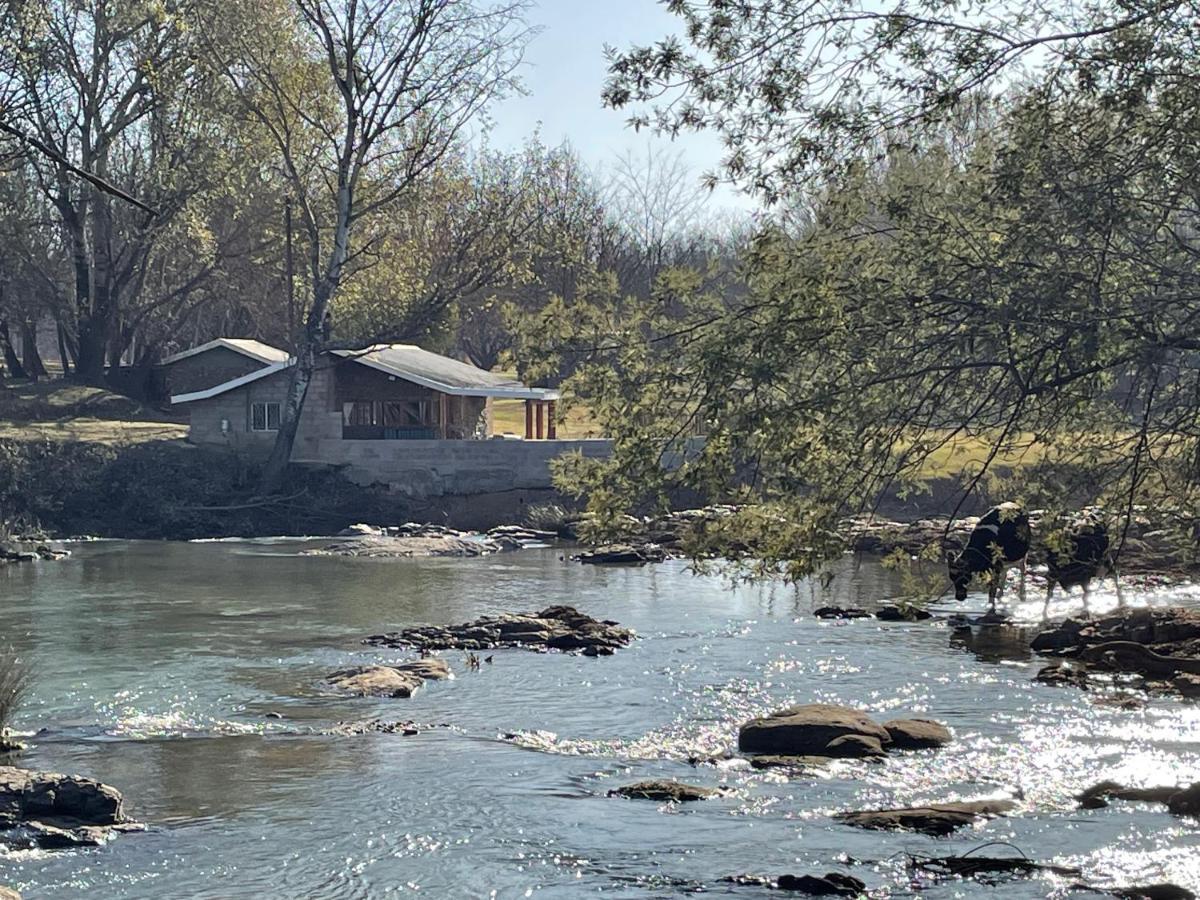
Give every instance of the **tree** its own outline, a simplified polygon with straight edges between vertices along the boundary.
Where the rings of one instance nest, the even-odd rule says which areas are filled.
[[[883,494],[919,490],[938,472],[959,476],[962,499],[997,475],[997,463],[1030,462],[1010,489],[1032,502],[1057,506],[1097,501],[1128,514],[1138,503],[1191,508],[1200,482],[1198,319],[1196,144],[1194,103],[1166,92],[1122,110],[1046,87],[1004,103],[995,126],[974,135],[970,151],[927,132],[897,142],[885,158],[860,160],[817,196],[811,225],[797,235],[775,230],[760,235],[746,261],[747,295],[732,305],[698,294],[682,304],[629,304],[581,322],[577,310],[542,325],[563,350],[585,359],[571,385],[616,439],[611,462],[573,461],[562,482],[588,495],[593,509],[611,518],[637,504],[662,504],[677,486],[757,504],[708,536],[725,538],[722,550],[803,576],[843,548],[835,532],[840,516],[873,508]],[[982,459],[954,456],[963,443],[985,446]],[[682,439],[703,428],[704,447],[687,446]],[[665,470],[663,459],[685,459],[683,466]]]
[[[55,213],[72,282],[57,317],[79,378],[97,382],[108,364],[116,364],[151,318],[192,300],[222,263],[223,236],[213,234],[208,216],[222,198],[244,198],[237,182],[256,167],[250,142],[240,142],[231,132],[221,82],[199,63],[199,33],[194,23],[211,6],[200,0],[165,5],[147,0],[90,0],[84,3],[39,0],[9,6],[0,43],[0,88],[6,124],[21,135],[26,169]]]
[[[817,0],[799,5],[789,0],[669,0],[668,9],[680,19],[685,38],[669,37],[654,45],[609,51],[610,73],[603,100],[613,108],[631,108],[631,124],[671,133],[707,129],[719,133],[728,148],[723,173],[709,173],[710,181],[723,175],[773,200],[793,192],[798,184],[871,155],[880,157],[893,139],[911,139],[920,126],[942,122],[962,104],[989,90],[998,95],[1020,81],[1055,82],[1120,99],[1142,94],[1150,84],[1189,79],[1194,67],[1194,4],[1180,0],[1135,0],[1114,4],[1065,4],[1035,0],[964,6],[931,0],[865,6],[855,0]]]
[[[214,58],[241,99],[245,111],[270,134],[307,240],[309,301],[278,437],[264,475],[264,488],[273,489],[282,482],[317,356],[326,345],[327,322],[336,315],[335,302],[348,267],[365,248],[356,242],[358,228],[366,218],[391,208],[436,168],[454,148],[462,129],[483,115],[491,101],[517,87],[515,72],[530,32],[523,20],[524,0],[491,5],[460,0],[297,0],[293,3],[246,4],[242,10],[256,25],[231,35],[221,21],[211,23],[235,48],[225,55],[216,41]]]

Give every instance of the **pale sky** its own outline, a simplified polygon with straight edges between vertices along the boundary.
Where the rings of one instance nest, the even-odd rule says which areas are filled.
[[[698,180],[706,170],[717,169],[723,151],[718,139],[710,134],[688,134],[672,141],[626,127],[627,112],[603,108],[600,99],[607,68],[603,50],[606,43],[623,49],[631,44],[654,42],[677,29],[677,21],[655,0],[539,0],[529,15],[530,23],[544,29],[529,45],[522,74],[529,96],[511,98],[493,108],[492,145],[505,148],[516,147],[540,125],[543,142],[552,146],[568,140],[592,169],[600,169],[629,148],[644,155],[648,143],[661,144],[680,152]],[[709,201],[717,207],[743,210],[753,208],[752,201],[722,186]]]

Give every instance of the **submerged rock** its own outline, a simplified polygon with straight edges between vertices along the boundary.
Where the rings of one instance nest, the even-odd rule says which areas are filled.
[[[602,565],[644,565],[650,562],[663,562],[666,557],[665,552],[655,544],[613,544],[597,547],[579,554],[577,558],[580,563]]]
[[[739,749],[745,752],[793,756],[832,756],[828,749],[831,742],[850,735],[874,739],[881,746],[891,740],[884,728],[871,720],[864,711],[832,704],[808,704],[784,709],[765,717],[752,720],[742,725],[739,734]]]
[[[1195,817],[1200,817],[1200,782],[1196,782],[1189,787],[1182,789],[1167,800],[1168,811],[1176,815],[1183,815]]]
[[[914,718],[912,719],[896,719],[884,723],[883,727],[891,738],[891,749],[906,750],[937,749],[950,743],[953,739],[950,731],[943,724],[928,719]]]
[[[813,896],[833,896],[856,897],[866,891],[866,883],[852,876],[830,872],[823,876],[786,874],[779,876],[774,886],[779,890],[804,893]]]
[[[1005,814],[1016,807],[1015,801],[1007,800],[986,800],[982,801],[952,802],[915,807],[841,813],[833,817],[846,824],[867,829],[884,830],[909,830],[937,836],[949,834],[961,827],[971,825],[982,819]]]
[[[819,769],[829,764],[832,757],[811,755],[807,756],[785,755],[757,755],[750,758],[750,764],[752,768],[763,770],[780,768],[785,769]]]
[[[408,535],[402,536],[364,536],[342,540],[320,548],[301,551],[301,555],[383,558],[440,557],[475,557],[493,554],[506,548],[498,542],[490,539],[465,537],[454,535]]]
[[[114,788],[86,778],[0,766],[0,843],[23,848],[61,849],[73,847],[97,846],[108,840],[114,832],[141,828],[125,816],[121,793]]]
[[[427,650],[443,650],[447,649],[480,650],[501,647],[518,647],[581,651],[586,655],[608,655],[633,641],[633,632],[610,621],[598,621],[569,606],[553,606],[536,613],[487,616],[456,626],[424,626],[368,637],[365,642],[372,645],[392,647],[414,647]]]
[[[1067,662],[1059,661],[1051,664],[1040,669],[1033,678],[1036,682],[1053,686],[1068,686],[1087,690],[1090,686],[1090,679],[1086,667],[1076,662]]]
[[[932,614],[927,610],[917,606],[911,605],[900,606],[896,605],[885,605],[876,611],[876,617],[883,621],[924,621],[932,618]]]
[[[1195,893],[1183,887],[1170,883],[1160,883],[1151,885],[1121,887],[1103,890],[1102,892],[1124,900],[1196,900]]]
[[[450,669],[446,662],[440,659],[424,659],[397,665],[365,665],[342,670],[330,674],[326,680],[336,687],[359,696],[408,698],[428,680],[438,680],[450,677]]]
[[[643,799],[664,802],[693,802],[723,795],[722,790],[692,785],[670,780],[647,780],[608,791],[608,796],[620,796],[632,799]]]
[[[1111,780],[1106,780],[1086,789],[1075,798],[1082,808],[1091,809],[1107,807],[1109,800],[1120,800],[1124,801],[1166,803],[1181,790],[1178,786],[1166,786],[1135,788],[1127,787]]]
[[[848,619],[869,618],[871,615],[867,610],[858,608],[846,608],[834,606],[824,606],[814,610],[813,616],[823,619]]]

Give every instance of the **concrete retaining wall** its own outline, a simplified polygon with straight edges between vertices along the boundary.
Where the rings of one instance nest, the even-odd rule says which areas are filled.
[[[561,455],[577,451],[590,458],[607,458],[611,453],[611,442],[606,440],[575,440],[531,441],[498,439],[484,441],[452,440],[347,441],[326,439],[309,442],[303,455],[297,450],[293,458],[298,463],[343,465],[346,477],[359,485],[386,484],[394,490],[414,498],[449,495],[466,495],[515,490],[546,489],[552,486],[550,462]]]

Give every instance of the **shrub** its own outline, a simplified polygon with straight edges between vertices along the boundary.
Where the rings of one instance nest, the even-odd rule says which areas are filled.
[[[0,648],[0,752],[12,748],[6,742],[4,737],[8,730],[12,718],[28,692],[31,680],[29,667],[25,660],[18,656],[12,648]]]
[[[568,510],[560,504],[552,503],[532,505],[526,510],[524,518],[527,526],[537,530],[557,533],[559,537],[572,540],[578,536],[576,530],[580,514]]]

